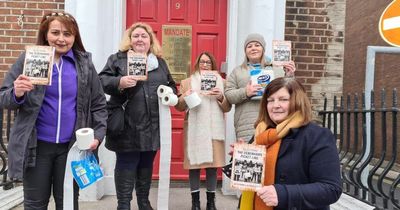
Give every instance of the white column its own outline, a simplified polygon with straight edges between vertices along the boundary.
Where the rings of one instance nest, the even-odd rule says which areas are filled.
[[[71,13],[76,19],[79,25],[80,33],[84,46],[87,51],[92,53],[92,58],[97,71],[100,72],[103,68],[109,55],[117,52],[119,43],[125,30],[126,8],[125,0],[87,0],[83,1],[73,0],[65,0],[65,11]],[[99,149],[99,154],[100,164],[104,170],[104,178],[95,184],[85,189],[80,191],[80,200],[98,200],[104,195],[115,195],[114,178],[115,154],[104,147],[104,143],[102,143]]]
[[[248,34],[253,33],[258,33],[264,36],[266,43],[266,55],[271,57],[272,49],[272,40],[277,39],[283,40],[284,38],[285,16],[286,12],[285,10],[286,0],[229,0],[228,3],[227,38],[227,75],[229,75],[235,67],[243,62],[245,54],[243,44]],[[234,105],[232,109],[227,115],[226,124],[227,132],[225,149],[229,152],[230,148],[229,145],[236,141],[233,123],[234,115]],[[235,194],[235,191],[230,188],[228,179],[224,177],[223,180],[222,192],[225,194]],[[226,157],[226,161],[229,161],[230,157]]]

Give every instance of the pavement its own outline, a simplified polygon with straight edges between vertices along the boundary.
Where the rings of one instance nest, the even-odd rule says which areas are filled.
[[[169,196],[169,210],[191,210],[191,196],[188,188],[171,188]],[[79,210],[109,210],[116,209],[117,205],[117,201],[116,196],[106,195],[108,196],[103,196],[100,200],[96,201],[79,201]],[[331,210],[372,210],[376,208],[366,204],[343,193],[338,202],[332,205],[331,206]],[[236,210],[237,208],[238,200],[236,196],[232,195],[223,195],[220,189],[216,193],[216,205],[218,210]],[[157,201],[157,188],[153,187],[150,191],[149,199],[154,209],[156,209]],[[205,190],[203,187],[201,190],[201,209],[206,209],[206,195]],[[131,210],[138,210],[136,203],[136,199],[134,195],[131,204]],[[12,210],[23,210],[23,204],[21,204],[16,207],[12,208]],[[55,202],[51,201],[48,210],[55,210],[54,203]]]
[[[191,210],[191,196],[190,191],[188,187],[176,187],[170,188],[169,201],[169,210]],[[108,196],[103,196],[100,200],[96,201],[79,201],[79,210],[108,210],[117,209],[117,201],[116,196],[106,195]],[[238,200],[236,196],[232,195],[223,195],[221,191],[220,185],[216,193],[216,206],[218,210],[235,210],[238,204]],[[149,199],[153,208],[156,209],[157,205],[157,199],[158,187],[151,187]],[[200,198],[201,202],[201,209],[206,209],[206,194],[204,186],[201,190]],[[136,197],[134,195],[131,204],[131,210],[137,210]],[[54,203],[52,200],[49,205],[48,210],[55,210]],[[16,207],[12,208],[12,210],[23,210],[23,204],[21,204]]]

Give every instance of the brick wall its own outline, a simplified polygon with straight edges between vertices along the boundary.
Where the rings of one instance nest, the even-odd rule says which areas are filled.
[[[24,46],[28,44],[34,44],[36,41],[37,30],[41,19],[44,14],[50,11],[58,11],[64,9],[64,0],[31,0],[27,1],[15,0],[9,0],[5,1],[0,1],[0,84],[1,84],[6,73],[24,49]]]
[[[301,79],[306,88],[311,99],[314,112],[323,109],[323,100],[325,96],[331,101],[334,95],[340,95],[342,92],[344,42],[345,8],[346,5],[345,0],[322,0],[318,1],[304,0],[287,0],[286,7],[286,22],[285,39],[292,41],[293,48],[292,50],[293,60],[297,63],[298,70],[296,73],[296,77]]]

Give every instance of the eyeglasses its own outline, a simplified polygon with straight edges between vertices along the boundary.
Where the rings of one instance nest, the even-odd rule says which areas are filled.
[[[209,59],[208,61],[200,60],[199,63],[200,65],[204,65],[211,66],[212,64],[212,63]]]
[[[49,19],[50,17],[57,16],[64,16],[70,19],[71,19],[71,21],[75,22],[75,19],[69,15],[61,12],[55,12],[51,13],[52,14],[46,16],[46,19]]]

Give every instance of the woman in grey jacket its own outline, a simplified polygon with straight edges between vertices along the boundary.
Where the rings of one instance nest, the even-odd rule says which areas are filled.
[[[158,103],[157,88],[161,85],[168,85],[176,94],[176,87],[166,63],[161,57],[161,51],[160,46],[152,29],[148,24],[138,22],[132,25],[126,31],[120,46],[120,51],[110,56],[104,68],[100,74],[100,78],[105,91],[110,97],[109,105],[124,103],[128,98],[124,114],[125,126],[123,132],[117,133],[107,132],[106,147],[116,153],[115,180],[115,184],[118,203],[117,209],[130,209],[130,202],[132,199],[132,193],[134,188],[136,189],[137,203],[140,210],[151,210],[152,208],[148,199],[152,175],[154,158],[160,145],[159,110]],[[139,81],[133,76],[127,76],[127,53],[138,53],[147,55],[147,67],[148,69],[146,81]]]
[[[75,141],[75,131],[80,128],[91,127],[94,131],[94,140],[90,146],[91,151],[96,149],[105,135],[107,114],[105,96],[89,53],[86,52],[83,46],[76,21],[71,15],[63,12],[53,12],[45,15],[40,23],[37,41],[37,45],[51,46],[55,48],[53,69],[51,78],[52,82],[50,86],[38,85],[33,85],[30,78],[23,75],[25,52],[19,57],[6,76],[0,90],[0,108],[17,109],[18,114],[11,130],[8,148],[9,152],[9,177],[14,180],[23,180],[24,192],[24,209],[47,209],[51,191],[53,194],[57,209],[63,209],[63,187],[67,156],[69,149]],[[74,208],[78,210],[78,187],[74,186]]]
[[[245,57],[244,62],[233,70],[229,76],[226,83],[225,95],[229,102],[235,105],[234,122],[235,130],[237,139],[242,139],[245,141],[249,141],[254,132],[254,124],[258,114],[260,101],[256,99],[251,99],[261,88],[260,84],[250,84],[250,75],[249,70],[257,68],[263,68],[271,67],[271,63],[267,62],[265,58],[265,48],[266,44],[262,35],[255,33],[253,34],[249,34],[244,43]],[[293,61],[283,66],[286,76],[293,76],[296,69]]]

